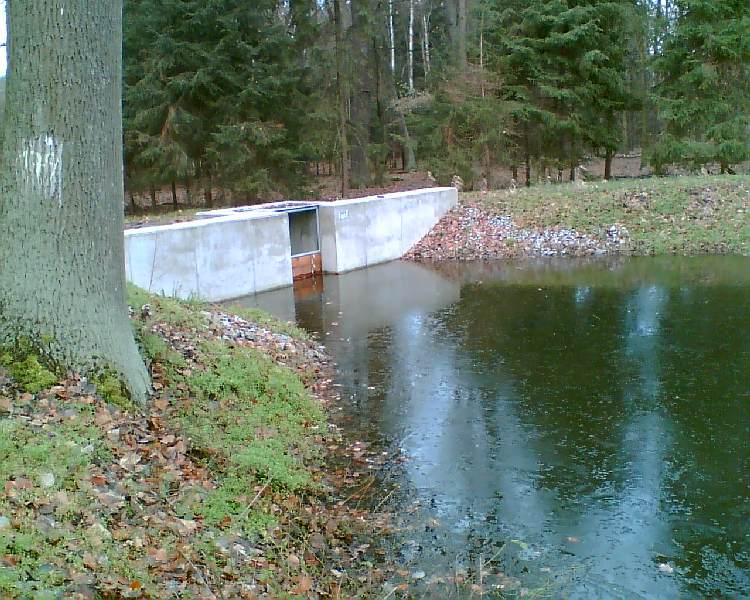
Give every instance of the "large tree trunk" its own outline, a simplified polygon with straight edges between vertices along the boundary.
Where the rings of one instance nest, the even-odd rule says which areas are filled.
[[[10,0],[7,4],[9,27],[9,64],[2,179],[0,185],[0,340],[10,343],[26,340],[57,366],[91,372],[110,367],[120,373],[134,400],[145,401],[149,386],[148,374],[136,346],[126,308],[124,286],[122,121],[121,116],[121,63],[122,7],[119,1],[93,2],[82,0]]]

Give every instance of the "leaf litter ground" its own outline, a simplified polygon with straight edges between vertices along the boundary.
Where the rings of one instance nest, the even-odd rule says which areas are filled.
[[[40,390],[11,377],[9,368],[0,369],[0,596],[26,598],[278,598],[291,597],[324,598],[378,597],[396,567],[385,565],[380,543],[388,534],[390,515],[357,508],[361,495],[372,493],[374,474],[384,461],[383,456],[343,439],[337,427],[328,422],[325,409],[336,399],[325,350],[301,331],[254,311],[226,311],[152,296],[131,289],[132,318],[153,377],[155,395],[147,410],[140,410],[117,397],[103,397],[89,381],[75,374]]]

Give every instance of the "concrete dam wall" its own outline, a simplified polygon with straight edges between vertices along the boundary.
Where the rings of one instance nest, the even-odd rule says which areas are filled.
[[[340,273],[398,259],[423,237],[450,210],[459,202],[456,188],[432,188],[333,202],[284,202],[197,213],[195,221],[125,231],[126,276],[129,281],[150,291],[183,298],[195,297],[210,301],[225,300],[292,285],[293,281],[293,261],[319,256],[325,273]]]

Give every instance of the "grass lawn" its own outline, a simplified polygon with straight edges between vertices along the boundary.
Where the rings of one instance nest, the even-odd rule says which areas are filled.
[[[603,237],[607,228],[616,223],[626,226],[631,235],[630,251],[634,254],[688,254],[717,253],[750,254],[750,176],[703,176],[694,177],[655,178],[579,184],[542,185],[514,192],[505,191],[463,194],[465,200],[479,203],[490,212],[512,216],[521,227],[564,227]]]

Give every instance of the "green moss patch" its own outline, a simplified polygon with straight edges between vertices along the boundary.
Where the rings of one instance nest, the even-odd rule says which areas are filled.
[[[319,449],[313,438],[324,428],[324,416],[319,406],[308,393],[298,375],[289,369],[276,364],[264,353],[250,348],[234,347],[215,342],[208,342],[198,346],[200,368],[172,383],[176,390],[184,389],[190,399],[181,403],[175,414],[177,422],[191,440],[191,450],[198,460],[216,475],[218,484],[194,510],[213,524],[230,519],[249,534],[257,524],[267,525],[273,519],[259,518],[263,503],[255,505],[252,511],[247,509],[247,494],[258,485],[266,485],[279,492],[287,493],[314,488],[313,479],[305,463],[317,456]]]
[[[37,356],[30,354],[22,359],[14,359],[11,354],[7,354],[2,358],[2,363],[8,368],[11,375],[24,390],[30,393],[35,393],[54,384],[58,379],[56,375],[46,368],[41,365]]]

